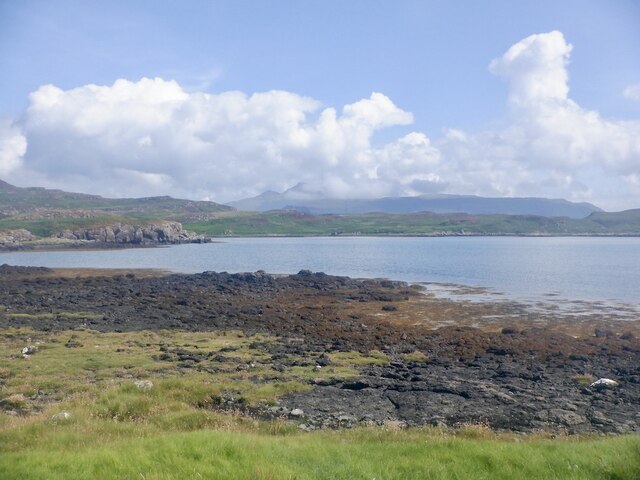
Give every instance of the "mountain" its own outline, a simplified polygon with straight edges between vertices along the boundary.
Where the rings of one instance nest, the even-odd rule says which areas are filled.
[[[577,203],[562,199],[552,199],[532,197],[483,197],[467,195],[449,195],[445,194],[408,197],[387,197],[375,199],[341,199],[323,198],[320,192],[314,191],[305,184],[300,184],[282,193],[269,191],[255,197],[227,203],[238,210],[261,212],[282,209],[296,210],[311,214],[358,214],[375,212],[395,214],[424,212],[441,213],[462,213],[478,215],[494,214],[517,215],[534,215],[548,217],[584,218],[594,212],[602,212],[600,208],[588,203]]]
[[[185,200],[163,197],[109,199],[99,196],[39,188],[19,188],[0,180],[0,244],[11,244],[8,248],[17,248],[30,241],[88,240],[105,238],[104,242],[122,237],[124,243],[146,242],[159,243],[156,236],[168,242],[203,241],[198,235],[218,236],[303,235],[633,235],[640,236],[640,209],[617,212],[603,212],[592,205],[537,198],[493,198],[447,195],[412,197],[393,197],[370,200],[354,200],[322,199],[321,193],[303,184],[282,194],[270,192],[246,201],[252,209],[272,209],[267,212],[244,212],[212,202]],[[335,209],[340,213],[315,215],[308,210]],[[296,208],[273,210],[283,206]],[[461,213],[470,209],[478,213]],[[370,210],[374,213],[359,213]],[[434,209],[444,213],[433,213]]]

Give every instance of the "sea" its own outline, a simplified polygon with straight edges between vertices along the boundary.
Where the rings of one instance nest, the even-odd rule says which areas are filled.
[[[385,278],[423,284],[439,295],[467,294],[479,300],[501,296],[508,299],[532,302],[554,301],[586,303],[614,308],[637,310],[640,306],[640,238],[634,237],[269,237],[265,238],[227,238],[206,244],[186,244],[155,248],[5,252],[0,254],[0,264],[31,266],[85,268],[150,268],[182,273],[194,273],[206,271],[253,272],[260,270],[275,274],[295,273],[303,269],[358,278]]]

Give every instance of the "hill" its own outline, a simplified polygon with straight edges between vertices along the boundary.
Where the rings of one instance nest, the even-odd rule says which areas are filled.
[[[547,217],[531,215],[486,215],[417,213],[403,214],[372,213],[348,215],[314,215],[292,210],[277,210],[268,212],[236,212],[231,215],[222,215],[203,222],[185,222],[185,228],[202,234],[214,236],[313,235],[635,235],[640,235],[640,209],[614,213],[600,212],[594,213],[585,219],[573,219],[566,217]]]
[[[159,217],[166,219],[182,215],[228,211],[233,208],[213,202],[177,199],[167,196],[140,198],[107,198],[96,195],[73,193],[57,190],[33,187],[29,188],[16,187],[0,180],[0,215],[13,215],[46,210],[86,210],[103,212],[108,214]]]
[[[332,235],[640,235],[640,209],[616,212],[591,211],[586,218],[534,214],[440,213],[427,212],[393,213],[376,212],[341,214],[317,214],[313,212],[296,210],[275,210],[264,212],[245,212],[212,202],[176,199],[166,196],[161,197],[112,199],[99,196],[37,188],[21,188],[0,181],[0,244],[7,248],[16,248],[39,241],[47,243],[69,241],[84,244],[89,241],[99,244],[110,243],[178,243],[186,241],[205,241],[204,236]],[[567,208],[576,215],[577,208],[595,208],[560,200],[538,199],[495,199],[476,197],[439,196],[427,199],[420,197],[392,198],[354,202],[352,210],[360,210],[375,206],[398,210],[416,209],[427,204],[454,209],[475,209],[483,212],[502,209],[517,212],[535,207],[547,213]],[[315,192],[297,190],[296,195],[305,194],[309,202]],[[281,198],[281,194],[272,192],[265,197]],[[335,206],[342,202],[344,209],[347,201],[335,200]]]
[[[180,222],[186,219],[193,221],[234,210],[230,207],[212,202],[177,199],[168,196],[141,198],[106,198],[99,196],[41,188],[22,188],[0,181],[0,247],[8,245],[12,248],[36,240],[40,237],[48,238],[52,237],[61,242],[80,242],[136,244],[141,243],[178,243],[188,241],[203,241],[202,238],[183,231]]]
[[[300,184],[282,193],[269,191],[255,197],[228,203],[228,205],[243,211],[264,211],[284,209],[295,210],[312,214],[358,214],[375,212],[396,214],[424,212],[441,213],[464,213],[478,215],[494,214],[515,215],[533,215],[551,217],[585,218],[592,213],[603,211],[590,203],[577,203],[562,199],[552,199],[533,197],[484,197],[465,195],[428,195],[409,197],[388,197],[373,199],[344,199],[326,198],[320,193],[314,191],[305,184]]]

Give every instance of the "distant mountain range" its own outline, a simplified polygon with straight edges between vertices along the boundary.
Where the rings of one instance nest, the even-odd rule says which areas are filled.
[[[160,197],[111,199],[98,196],[39,188],[19,188],[0,180],[0,245],[12,244],[7,248],[19,248],[30,241],[53,241],[73,235],[78,238],[100,232],[126,232],[128,228],[143,231],[166,230],[169,221],[179,238],[193,239],[195,234],[208,236],[335,235],[640,235],[640,209],[617,212],[604,212],[590,204],[540,198],[491,198],[448,195],[409,197],[393,197],[370,200],[348,200],[324,199],[305,184],[283,193],[268,192],[255,198],[233,203],[233,206],[253,210],[246,212],[212,202]]]
[[[323,214],[359,214],[376,212],[394,214],[428,212],[444,214],[455,213],[462,213],[478,215],[494,214],[517,215],[534,215],[546,217],[565,217],[577,219],[586,217],[595,212],[603,212],[596,206],[586,202],[578,203],[562,199],[553,199],[530,197],[483,197],[467,195],[450,195],[444,194],[407,197],[389,197],[373,199],[346,199],[324,198],[305,184],[300,184],[282,193],[268,191],[258,196],[228,203],[228,205],[240,210],[262,212],[281,209],[294,210],[314,215]]]

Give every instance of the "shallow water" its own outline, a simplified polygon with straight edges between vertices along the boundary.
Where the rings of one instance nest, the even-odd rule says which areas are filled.
[[[271,273],[294,273],[302,269],[356,277],[382,277],[413,282],[430,282],[486,288],[466,290],[467,295],[490,299],[505,295],[512,299],[547,303],[562,299],[574,302],[574,308],[599,302],[605,307],[640,306],[640,238],[546,237],[450,237],[439,238],[406,237],[307,237],[303,238],[232,238],[209,244],[190,244],[160,248],[88,251],[14,252],[0,254],[0,264],[58,267],[125,268],[160,268],[178,272],[191,273],[209,270],[234,272],[264,270]],[[460,295],[464,292],[448,293],[443,286],[440,293]]]

